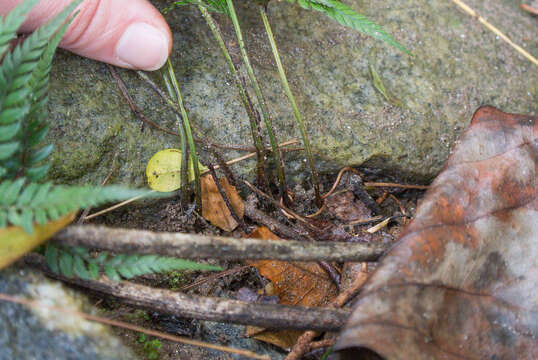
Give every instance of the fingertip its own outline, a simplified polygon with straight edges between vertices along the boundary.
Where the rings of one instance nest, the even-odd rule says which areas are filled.
[[[164,31],[154,26],[141,22],[137,22],[128,26],[123,33],[116,45],[115,52],[117,59],[117,65],[129,68],[133,68],[151,71],[156,70],[163,66],[169,55],[171,48],[171,37]]]
[[[81,4],[79,13],[68,30],[60,46],[77,54],[121,67],[151,71],[156,70],[164,65],[172,49],[172,34],[168,25],[158,10],[146,0],[87,0]]]

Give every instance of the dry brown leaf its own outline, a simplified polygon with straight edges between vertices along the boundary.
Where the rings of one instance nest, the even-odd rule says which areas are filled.
[[[267,260],[250,261],[249,264],[256,267],[262,276],[268,279],[273,283],[275,294],[279,296],[280,303],[289,305],[312,306],[317,306],[321,307],[326,305],[337,296],[338,290],[325,271],[316,262],[291,262]],[[271,343],[281,347],[287,349],[293,346],[302,332],[298,331],[263,331],[259,328],[247,327],[247,335],[259,332],[254,337],[257,339]],[[262,226],[253,231],[248,237],[269,240],[280,239],[268,229]]]
[[[288,330],[266,330],[268,329],[252,326],[246,326],[245,337],[251,337],[264,342],[272,344],[285,350],[290,350],[297,341],[303,332],[304,331]]]
[[[232,217],[231,213],[222,197],[212,176],[201,176],[202,198],[202,216],[212,224],[226,231],[233,231],[238,225],[237,221]],[[221,178],[219,182],[227,196],[232,206],[239,218],[243,218],[244,214],[244,204],[242,199],[235,188],[229,184],[226,178]]]
[[[538,118],[504,113],[492,107],[483,107],[476,112],[468,130],[464,133],[442,172],[434,182],[416,211],[416,217],[404,231],[399,241],[384,258],[363,289],[350,320],[341,334],[337,346],[339,359],[358,359],[368,348],[386,359],[538,359],[538,211],[536,166],[538,161]]]

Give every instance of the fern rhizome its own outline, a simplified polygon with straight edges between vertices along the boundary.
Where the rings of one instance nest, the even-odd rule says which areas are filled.
[[[26,0],[5,17],[0,17],[0,239],[2,241],[2,229],[11,226],[19,226],[29,234],[33,233],[35,224],[44,225],[81,208],[97,206],[107,202],[123,200],[148,193],[148,190],[132,190],[117,186],[55,186],[48,182],[42,183],[50,167],[47,160],[53,149],[53,144],[44,145],[43,141],[49,129],[46,119],[47,94],[52,60],[56,49],[70,22],[69,15],[82,0],[75,0],[53,19],[10,50],[12,42],[17,36],[17,31],[34,5],[39,0]],[[75,275],[85,279],[96,278],[102,270],[112,279],[118,280],[144,274],[183,269],[204,270],[220,269],[215,266],[200,264],[184,260],[153,255],[113,255],[106,253],[90,253],[87,249],[76,247],[60,247],[51,243],[45,246],[44,251],[48,266],[53,271],[71,277]]]

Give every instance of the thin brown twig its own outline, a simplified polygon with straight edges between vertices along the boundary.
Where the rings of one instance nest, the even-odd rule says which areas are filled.
[[[192,283],[182,286],[179,290],[183,292],[199,286],[207,282],[212,281],[217,279],[235,274],[240,272],[251,267],[250,265],[245,265],[247,266],[243,266],[231,269],[226,270],[219,273],[210,275]]]
[[[507,36],[503,33],[497,28],[486,20],[481,16],[474,10],[461,0],[451,0],[468,14],[477,19],[481,23],[489,30],[502,39],[522,55],[534,64],[538,66],[538,59],[536,58],[527,51],[520,46],[516,44]]]
[[[153,127],[170,135],[181,137],[179,133],[167,129],[161,126],[152,120],[147,118],[142,110],[136,105],[123,80],[116,70],[112,65],[107,65],[110,72],[116,81],[132,112],[141,120],[145,123]],[[225,144],[220,144],[201,139],[193,136],[195,142],[215,148],[240,151],[250,151],[248,152],[256,151],[256,148],[252,146]]]
[[[339,184],[344,173],[349,171],[354,173],[358,176],[360,176],[360,173],[355,169],[351,167],[345,167],[340,170],[334,183],[330,190],[325,194],[321,197],[324,199],[328,197],[335,191]]]
[[[255,147],[251,146],[244,145],[226,144],[215,143],[211,142],[207,142],[211,147],[224,149],[227,150],[231,150],[249,152],[253,152],[257,149]],[[196,137],[194,137],[194,141],[200,143],[203,141]]]
[[[237,186],[237,182],[233,173],[224,159],[220,154],[219,152],[214,149],[210,149],[225,177],[229,183],[231,185],[235,187]]]
[[[45,308],[53,311],[78,317],[91,321],[122,328],[175,342],[206,348],[217,350],[223,352],[244,356],[255,359],[265,360],[269,360],[268,356],[257,354],[248,350],[236,349],[224,346],[204,342],[177,336],[146,328],[120,321],[109,319],[103,317],[87,314],[79,311],[67,309],[49,305],[39,301],[18,298],[4,293],[0,293],[0,299],[6,301],[23,305],[29,307],[39,309]]]
[[[271,231],[276,234],[285,239],[291,239],[301,241],[307,240],[314,241],[308,234],[302,234],[296,231],[295,229],[283,224],[275,219],[269,216],[263,212],[257,209],[254,203],[247,201],[245,204],[245,215],[253,221],[266,227]]]
[[[321,348],[329,347],[334,345],[335,343],[335,339],[322,339],[324,340],[314,341],[309,343],[309,350],[307,351],[310,351]]]
[[[340,285],[341,277],[337,270],[332,265],[325,261],[319,261],[318,264],[328,275],[331,280],[336,287],[339,292],[340,289]]]
[[[247,180],[242,181],[254,192],[258,195],[266,199],[273,205],[285,211],[299,221],[305,225],[309,230],[319,233],[320,229],[314,226],[305,218],[274,199],[269,195],[260,190],[248,182]]]
[[[520,5],[522,9],[534,15],[537,15],[538,17],[538,10],[531,6],[526,4],[522,4]]]
[[[179,133],[169,130],[163,127],[151,120],[147,118],[141,110],[136,104],[132,98],[129,92],[125,83],[121,77],[112,65],[108,65],[108,69],[114,78],[116,82],[128,104],[131,110],[140,120],[157,129],[171,135],[178,136],[179,138],[180,134]]]
[[[256,156],[256,152],[253,152],[226,162],[227,165],[231,165],[244,160],[251,158]],[[279,144],[279,147],[282,147],[294,144],[295,144],[299,141],[297,139],[293,139]],[[219,167],[215,167],[216,170]],[[270,149],[265,149],[268,150]]]
[[[350,261],[354,262],[375,261],[388,249],[390,245],[374,242],[370,243],[358,242],[328,242],[281,240],[265,240],[245,238],[240,239],[208,235],[156,232],[132,229],[109,228],[104,226],[85,225],[83,226],[70,226],[57,233],[54,237],[58,244],[69,246],[78,246],[105,250],[117,253],[134,254],[156,254],[189,259],[212,258],[226,260],[242,260],[246,259],[259,260],[265,259],[301,261],[332,261],[339,262]]]
[[[376,222],[382,219],[383,219],[383,215],[380,215],[366,219],[362,219],[350,221],[351,222],[346,223],[346,225],[365,225]]]
[[[407,215],[405,208],[398,198],[392,194],[390,194],[389,197],[396,203],[399,208],[401,212],[404,216],[408,216]]]
[[[124,97],[127,101],[130,108],[137,117],[142,121],[155,128],[168,134],[180,137],[180,134],[177,132],[169,130],[161,126],[145,116],[143,112],[134,101],[131,96],[124,81],[112,65],[108,65],[109,70],[116,81]],[[242,151],[246,151],[251,152],[256,151],[256,148],[252,146],[228,144],[223,144],[215,143],[204,140],[194,137],[194,141],[210,145],[211,147],[224,149],[231,150]]]
[[[401,184],[396,183],[384,182],[365,182],[362,184],[366,187],[395,187],[400,188],[411,189],[426,190],[430,188],[430,186],[424,185]]]
[[[341,309],[318,308],[272,304],[255,303],[211,297],[192,295],[147,286],[126,281],[113,281],[102,275],[98,280],[85,280],[78,278],[69,278],[52,272],[47,266],[42,255],[32,254],[25,257],[25,261],[30,265],[38,267],[50,277],[112,297],[127,305],[165,314],[188,318],[280,329],[297,329],[301,330],[312,329],[320,331],[335,331],[340,329],[350,315],[350,311]]]
[[[112,206],[82,218],[83,221],[89,220],[119,208],[129,204],[145,197],[151,193],[155,192],[155,190],[153,190],[149,192],[148,193],[136,196],[132,198],[116,204]]]
[[[366,232],[371,233],[371,234],[376,232],[387,226],[388,224],[392,218],[390,216],[379,223],[367,229],[366,228]]]
[[[323,212],[326,208],[326,204],[325,199],[322,198],[323,202],[322,206],[314,213],[312,214],[306,215],[306,218],[314,218],[318,216],[323,213]]]
[[[380,205],[384,202],[390,193],[387,191],[385,191],[382,196],[380,196],[377,200],[376,198],[376,202]]]

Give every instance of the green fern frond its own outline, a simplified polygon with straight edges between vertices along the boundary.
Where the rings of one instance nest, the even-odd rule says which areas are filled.
[[[47,159],[52,152],[53,148],[52,144],[41,147],[39,147],[40,143],[47,134],[49,127],[45,120],[47,112],[49,81],[50,72],[54,55],[61,40],[71,22],[72,18],[56,32],[56,33],[49,42],[43,54],[37,64],[27,85],[31,89],[30,110],[24,122],[24,129],[21,133],[21,140],[24,145],[21,150],[21,154],[15,158],[17,163],[14,167],[15,171],[26,177],[31,181],[37,181],[43,178],[50,168],[50,164],[39,165],[39,163]]]
[[[53,186],[49,183],[44,184],[30,183],[25,186],[25,179],[21,178],[14,181],[6,180],[0,183],[0,228],[5,227],[9,224],[22,227],[28,233],[33,233],[33,223],[44,224],[78,209],[101,205],[107,202],[123,200],[150,193],[146,190],[133,190],[115,186],[98,187],[92,186]]]
[[[4,17],[0,17],[0,59],[9,47],[12,40],[15,39],[17,35],[17,31],[24,21],[26,17],[31,9],[39,0],[26,0],[15,8],[8,14]]]
[[[316,10],[324,13],[342,25],[350,27],[370,36],[383,41],[400,50],[408,54],[411,54],[409,50],[398,42],[380,26],[365,16],[356,12],[346,5],[337,0],[286,0],[291,3],[298,3],[302,8]]]
[[[35,31],[23,42],[14,48],[15,49],[4,57],[0,70],[0,110],[1,114],[0,121],[1,126],[12,122],[27,112],[21,112],[19,108],[18,114],[14,114],[13,107],[22,103],[26,104],[29,102],[28,95],[31,89],[27,85],[31,79],[34,71],[41,57],[45,51],[50,38],[54,35],[60,26],[64,23],[67,16],[81,0],[77,0],[68,6],[58,15],[45,25]]]
[[[42,74],[35,71],[43,71],[44,63],[39,70],[37,68],[48,48],[49,41],[62,25],[67,17],[82,0],[76,0],[68,6],[47,24],[39,28],[22,43],[15,47],[13,51],[6,54],[0,67],[0,133],[4,135],[0,143],[0,165],[9,172],[17,170],[21,156],[17,156],[22,150],[21,141],[16,135],[21,127],[20,123],[26,118],[34,103],[38,104],[37,109],[44,107],[47,101],[42,101],[42,96],[35,103],[32,94],[35,89],[28,84],[35,84],[42,85],[40,81]],[[29,172],[33,179],[44,170],[42,166],[40,171]],[[6,19],[17,13],[17,9],[6,17]],[[8,166],[3,162],[7,159],[11,160]],[[39,155],[43,160],[44,149]],[[30,1],[28,7],[36,2]],[[37,163],[34,157],[30,159]],[[9,23],[16,24],[16,20]],[[27,6],[26,2],[22,5]]]
[[[53,244],[48,244],[45,250],[45,258],[48,266],[53,272],[58,273],[70,278],[76,276],[86,280],[93,279],[97,279],[102,271],[111,279],[117,281],[124,279],[128,279],[142,275],[166,272],[174,270],[199,270],[216,271],[223,269],[218,266],[209,265],[176,258],[164,257],[156,255],[128,255],[124,254],[116,255],[111,255],[105,252],[100,253],[97,257],[91,256],[86,248],[78,247],[59,247]]]

